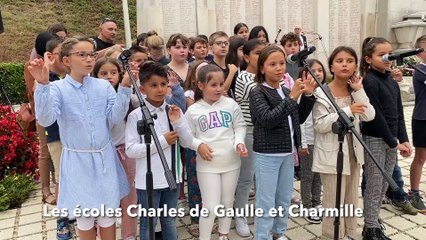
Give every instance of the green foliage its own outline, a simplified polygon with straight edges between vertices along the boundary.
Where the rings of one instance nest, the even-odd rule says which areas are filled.
[[[4,179],[0,181],[0,211],[4,211],[11,208],[15,208],[20,206],[29,196],[30,192],[35,188],[35,181],[31,175],[17,174],[12,175],[7,175]]]
[[[34,47],[35,38],[38,33],[47,29],[50,24],[59,22],[63,23],[66,27],[70,36],[74,36],[79,35],[93,37],[98,35],[99,24],[103,18],[107,17],[115,19],[118,24],[117,38],[116,43],[125,43],[124,34],[122,0],[20,0],[0,0],[1,11],[2,13],[5,32],[0,35],[0,63],[25,63],[29,58],[31,51]],[[128,0],[129,12],[132,38],[136,40],[136,17],[136,0]]]
[[[17,104],[28,101],[26,98],[26,92],[24,76],[24,64],[0,64],[0,84],[3,88],[6,94],[12,103],[13,104]],[[7,104],[5,97],[2,92],[1,100],[0,98],[1,103]]]

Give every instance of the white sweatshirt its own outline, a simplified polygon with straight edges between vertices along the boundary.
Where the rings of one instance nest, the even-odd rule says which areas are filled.
[[[196,102],[188,108],[185,114],[188,124],[194,136],[192,143],[191,149],[197,151],[199,145],[202,143],[208,144],[213,150],[213,158],[210,162],[205,160],[197,153],[197,171],[211,173],[219,173],[231,171],[240,168],[241,162],[239,155],[236,151],[236,146],[244,141],[246,133],[246,125],[240,107],[233,99],[222,96],[219,100],[211,105],[201,99]]]

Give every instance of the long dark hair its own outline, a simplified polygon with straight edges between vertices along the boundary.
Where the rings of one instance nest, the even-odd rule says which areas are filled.
[[[371,65],[367,63],[366,58],[367,57],[371,57],[374,52],[377,45],[377,44],[390,43],[387,39],[380,37],[368,37],[363,41],[362,48],[362,52],[360,64],[360,75],[363,76],[365,75],[370,66]]]
[[[250,32],[249,36],[249,40],[251,39],[258,38],[258,33],[261,31],[265,32],[266,40],[267,43],[269,43],[269,39],[268,34],[266,30],[263,26],[255,26]]]
[[[241,70],[244,70],[246,67],[245,61],[243,60],[241,61],[238,57],[238,48],[243,47],[246,42],[243,38],[239,37],[232,36],[231,38],[230,36],[230,41],[229,50],[227,55],[225,59],[226,65],[230,64],[234,64],[235,66],[240,67]]]
[[[265,82],[265,77],[264,73],[261,72],[262,67],[266,61],[269,56],[273,53],[277,52],[281,52],[285,57],[285,54],[283,50],[279,47],[275,45],[269,45],[263,49],[259,56],[256,73],[255,80],[258,84]]]
[[[197,77],[197,83],[202,83],[205,85],[210,81],[212,77],[211,73],[215,72],[219,72],[223,73],[222,69],[216,65],[212,64],[208,64],[208,65],[201,67],[198,72]],[[201,89],[198,87],[196,87],[196,90],[194,96],[194,100],[197,101],[203,98],[203,94]]]
[[[247,27],[245,28],[249,29],[247,25],[245,23],[239,22],[241,23],[236,24],[234,28],[234,35],[237,35],[239,31],[242,27]]]

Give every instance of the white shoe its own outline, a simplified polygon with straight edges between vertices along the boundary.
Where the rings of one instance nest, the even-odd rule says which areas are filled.
[[[123,240],[135,240],[137,239],[133,236],[129,237],[128,237]]]
[[[250,235],[250,230],[245,217],[236,217],[235,220],[235,226],[237,234],[242,237],[249,237]]]
[[[284,235],[280,237],[274,240],[288,240],[286,236],[284,236]]]
[[[219,240],[229,240],[227,236],[225,235],[221,236],[219,236]]]

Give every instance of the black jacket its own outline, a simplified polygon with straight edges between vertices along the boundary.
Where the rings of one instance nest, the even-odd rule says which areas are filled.
[[[288,115],[290,115],[292,119],[292,125],[294,132],[294,142],[297,148],[301,145],[301,139],[300,124],[304,122],[310,113],[315,102],[315,97],[310,97],[302,96],[300,103],[299,105],[289,97],[290,90],[282,86],[285,97],[283,100],[276,90],[265,86],[259,85],[250,92],[250,109],[252,121],[254,125],[253,136],[254,140],[253,145],[253,151],[260,153],[288,153],[292,152],[293,147],[291,143],[291,134],[288,119]]]
[[[386,142],[388,146],[392,148],[396,147],[398,143],[397,138],[400,143],[408,142],[408,138],[406,130],[401,97],[399,87],[395,80],[391,77],[389,72],[383,73],[377,71],[373,69],[369,69],[364,78],[363,83],[365,91],[370,100],[371,105],[375,108],[376,114],[374,120],[367,122],[363,122],[362,125],[361,131],[363,135],[381,138]]]

